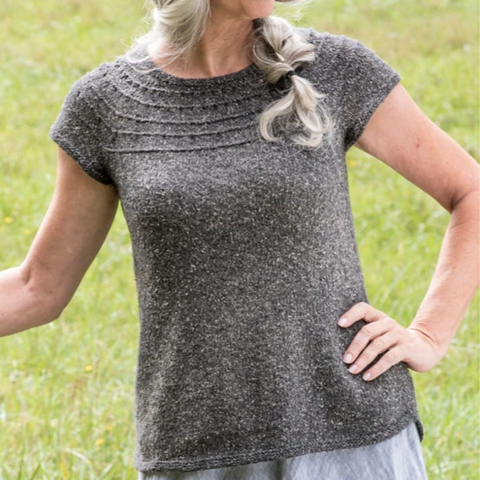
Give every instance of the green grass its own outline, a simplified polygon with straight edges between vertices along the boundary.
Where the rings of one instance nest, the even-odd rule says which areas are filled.
[[[136,479],[132,456],[134,445],[133,400],[138,334],[137,301],[132,267],[130,237],[120,208],[112,230],[67,309],[54,323],[0,339],[0,480],[27,479]],[[145,30],[143,19],[146,11],[140,2],[121,0],[55,2],[51,0],[3,0],[0,6],[0,144],[2,175],[0,182],[0,271],[22,263],[44,216],[53,193],[56,170],[56,147],[47,134],[72,83],[90,69],[123,53],[133,36]],[[478,2],[463,0],[375,0],[351,1],[314,1],[302,9],[278,5],[276,12],[297,24],[357,38],[371,47],[401,74],[403,84],[425,113],[478,160]],[[378,160],[354,148],[347,153],[352,204],[361,259],[371,303],[406,326],[414,316],[431,279],[449,216],[432,198]],[[427,373],[413,372],[420,413],[427,431],[422,447],[431,480],[470,480],[479,478],[479,298],[477,294],[448,352],[441,362]]]

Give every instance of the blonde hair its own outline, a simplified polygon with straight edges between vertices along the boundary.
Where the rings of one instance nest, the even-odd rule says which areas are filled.
[[[333,132],[334,121],[320,102],[326,95],[317,91],[311,82],[296,72],[291,77],[291,87],[283,97],[269,104],[258,117],[260,134],[266,141],[276,141],[280,139],[273,134],[273,127],[276,122],[283,129],[287,130],[292,126],[302,126],[310,136],[299,135],[293,138],[296,144],[314,149],[319,148],[323,142],[324,135]],[[168,45],[168,50],[154,56],[157,61],[169,60],[166,65],[194,47],[204,33],[210,16],[210,0],[151,0],[153,4],[153,25],[147,33],[134,40],[134,44],[126,53],[127,59],[136,46],[154,44],[154,51],[160,52],[163,45]],[[275,84],[289,71],[311,62],[315,59],[314,46],[294,31],[291,23],[280,17],[271,15],[253,20],[254,39],[250,52],[253,63],[266,74],[268,83]],[[304,0],[275,0],[281,3],[296,5]],[[141,62],[147,58],[128,59],[132,62]]]

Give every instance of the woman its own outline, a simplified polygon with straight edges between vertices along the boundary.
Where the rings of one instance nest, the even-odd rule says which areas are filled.
[[[55,197],[47,219],[22,266],[2,272],[0,289],[8,294],[0,326],[3,336],[58,319],[105,239],[120,199],[131,236],[140,311],[140,335],[135,398],[137,440],[135,463],[140,478],[157,479],[426,479],[420,443],[424,437],[409,369],[425,373],[442,359],[478,286],[477,262],[478,165],[461,147],[425,117],[401,85],[398,73],[357,40],[292,25],[272,15],[274,1],[202,0],[155,0],[155,26],[129,53],[93,69],[74,84],[49,135],[58,143],[59,171]],[[348,192],[344,153],[354,145],[379,158],[439,201],[453,215],[443,251],[430,289],[414,321],[407,329],[369,304],[358,257]]]

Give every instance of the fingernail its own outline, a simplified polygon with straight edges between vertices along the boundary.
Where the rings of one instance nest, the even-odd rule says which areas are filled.
[[[357,369],[357,365],[355,364],[351,366],[348,370],[350,373],[354,373]]]
[[[343,326],[347,323],[347,319],[346,318],[342,318],[338,321],[338,325]]]
[[[371,375],[370,373],[366,373],[363,377],[364,380],[368,380],[371,376]]]
[[[350,363],[352,359],[352,356],[349,352],[344,358],[344,362],[349,363]]]

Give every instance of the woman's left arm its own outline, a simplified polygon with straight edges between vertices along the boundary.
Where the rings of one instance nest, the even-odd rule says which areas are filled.
[[[375,111],[355,146],[384,162],[432,197],[451,214],[432,281],[412,323],[406,330],[382,312],[363,302],[355,305],[345,313],[346,324],[341,327],[348,327],[361,318],[369,322],[357,334],[345,353],[344,361],[358,365],[354,373],[358,373],[382,351],[388,350],[379,361],[366,372],[372,380],[398,361],[403,360],[414,370],[425,371],[433,367],[445,354],[479,286],[479,254],[480,166],[461,146],[424,114],[402,85],[398,83]],[[397,337],[397,348],[394,347],[394,330]],[[349,352],[352,356],[350,360],[345,358]]]

